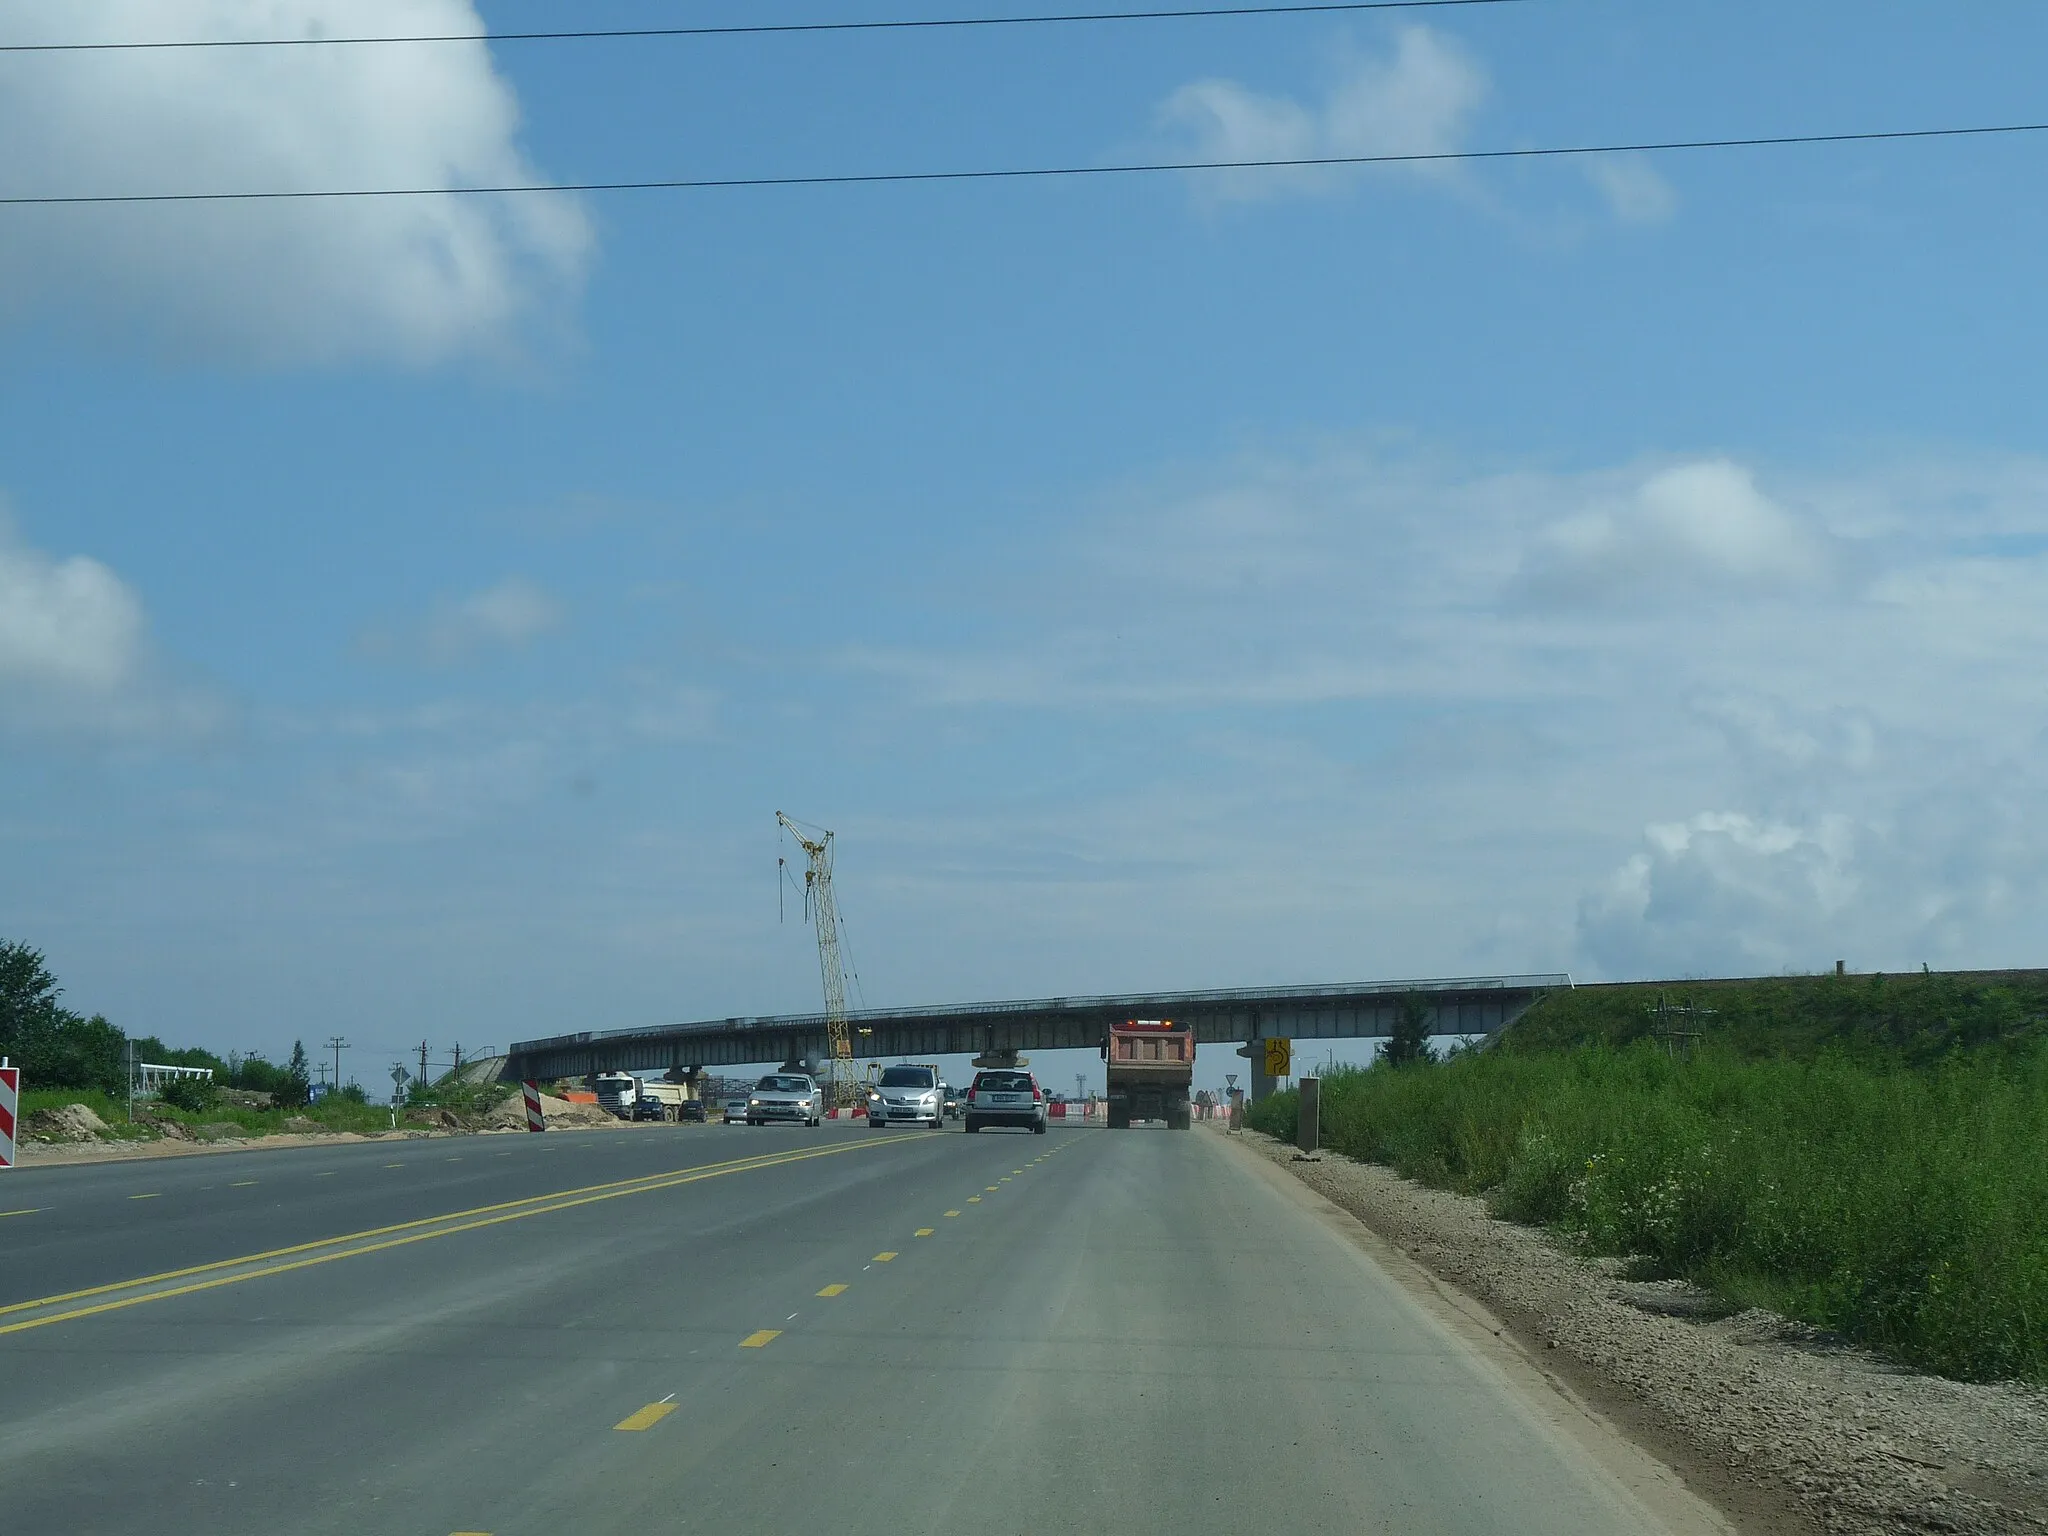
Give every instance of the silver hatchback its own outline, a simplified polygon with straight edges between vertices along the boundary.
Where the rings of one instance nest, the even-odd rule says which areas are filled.
[[[1032,1074],[1025,1070],[991,1069],[979,1072],[968,1092],[965,1107],[965,1130],[970,1133],[979,1132],[984,1126],[1009,1125],[1029,1129],[1038,1135],[1048,1131],[1046,1097]]]

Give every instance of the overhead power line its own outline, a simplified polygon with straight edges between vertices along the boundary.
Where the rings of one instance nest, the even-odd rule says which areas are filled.
[[[0,196],[0,207],[80,205],[206,203],[757,188],[785,188],[1122,176],[1209,171],[1309,169],[1545,159],[1696,150],[1717,150],[1974,138],[2048,133],[2048,122],[1992,125],[1475,150],[1237,160],[1139,162],[1089,166],[1059,166],[732,177],[692,177],[552,183],[515,183],[442,187],[350,188]]]
[[[0,53],[73,53],[189,49],[290,48],[474,42],[530,42],[608,39],[693,38],[790,34],[903,31],[1322,14],[1518,4],[1523,0],[1335,0],[1319,3],[943,18],[622,28],[597,28],[465,33],[236,38],[0,44]]]

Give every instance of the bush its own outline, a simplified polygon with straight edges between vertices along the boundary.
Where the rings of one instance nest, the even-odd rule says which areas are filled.
[[[1642,1042],[1548,1053],[1463,1055],[1429,1072],[1374,1070],[1332,1074],[1323,1085],[1323,1145],[1441,1186],[1487,1194],[1504,1217],[1556,1227],[1592,1251],[1633,1256],[1647,1272],[1696,1280],[1741,1303],[1765,1305],[1871,1345],[1899,1360],[1967,1379],[2048,1379],[2048,1041],[2024,1050],[1951,1054],[1928,1068],[1828,1053],[1812,1061],[1749,1058],[1734,1048],[1710,1046],[1684,1061]],[[1297,1096],[1287,1092],[1253,1107],[1256,1128],[1292,1137]]]
[[[198,1078],[174,1077],[161,1083],[156,1097],[160,1103],[194,1114],[202,1113],[212,1108],[217,1098],[217,1090],[212,1082]]]

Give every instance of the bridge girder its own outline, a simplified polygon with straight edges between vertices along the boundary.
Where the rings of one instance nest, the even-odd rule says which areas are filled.
[[[1504,1028],[1546,992],[1571,986],[1570,977],[1561,974],[1052,999],[893,1011],[872,1010],[850,1016],[856,1058],[887,1060],[1096,1048],[1111,1023],[1131,1018],[1170,1018],[1194,1024],[1199,1045],[1222,1045],[1274,1037],[1304,1040],[1384,1037],[1390,1034],[1406,997],[1417,994],[1430,1010],[1435,1034],[1491,1035]],[[601,1071],[661,1071],[690,1067],[727,1067],[825,1058],[831,1048],[823,1014],[717,1020],[653,1028],[581,1033],[513,1044],[506,1062],[506,1078],[574,1078]]]

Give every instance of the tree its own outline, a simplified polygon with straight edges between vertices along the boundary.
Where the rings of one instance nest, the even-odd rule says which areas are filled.
[[[289,1060],[271,1090],[275,1107],[290,1109],[302,1107],[309,1101],[311,1082],[309,1061],[302,1041],[295,1040]]]
[[[1419,994],[1411,992],[1402,997],[1399,1016],[1381,1058],[1389,1065],[1398,1067],[1434,1062],[1434,1054],[1429,1043],[1431,1011],[1427,1003]]]
[[[10,1056],[32,1086],[102,1090],[117,1095],[125,1091],[124,1035],[103,1017],[84,1018],[59,1004],[61,991],[42,954],[25,943],[0,940],[0,1055]]]

